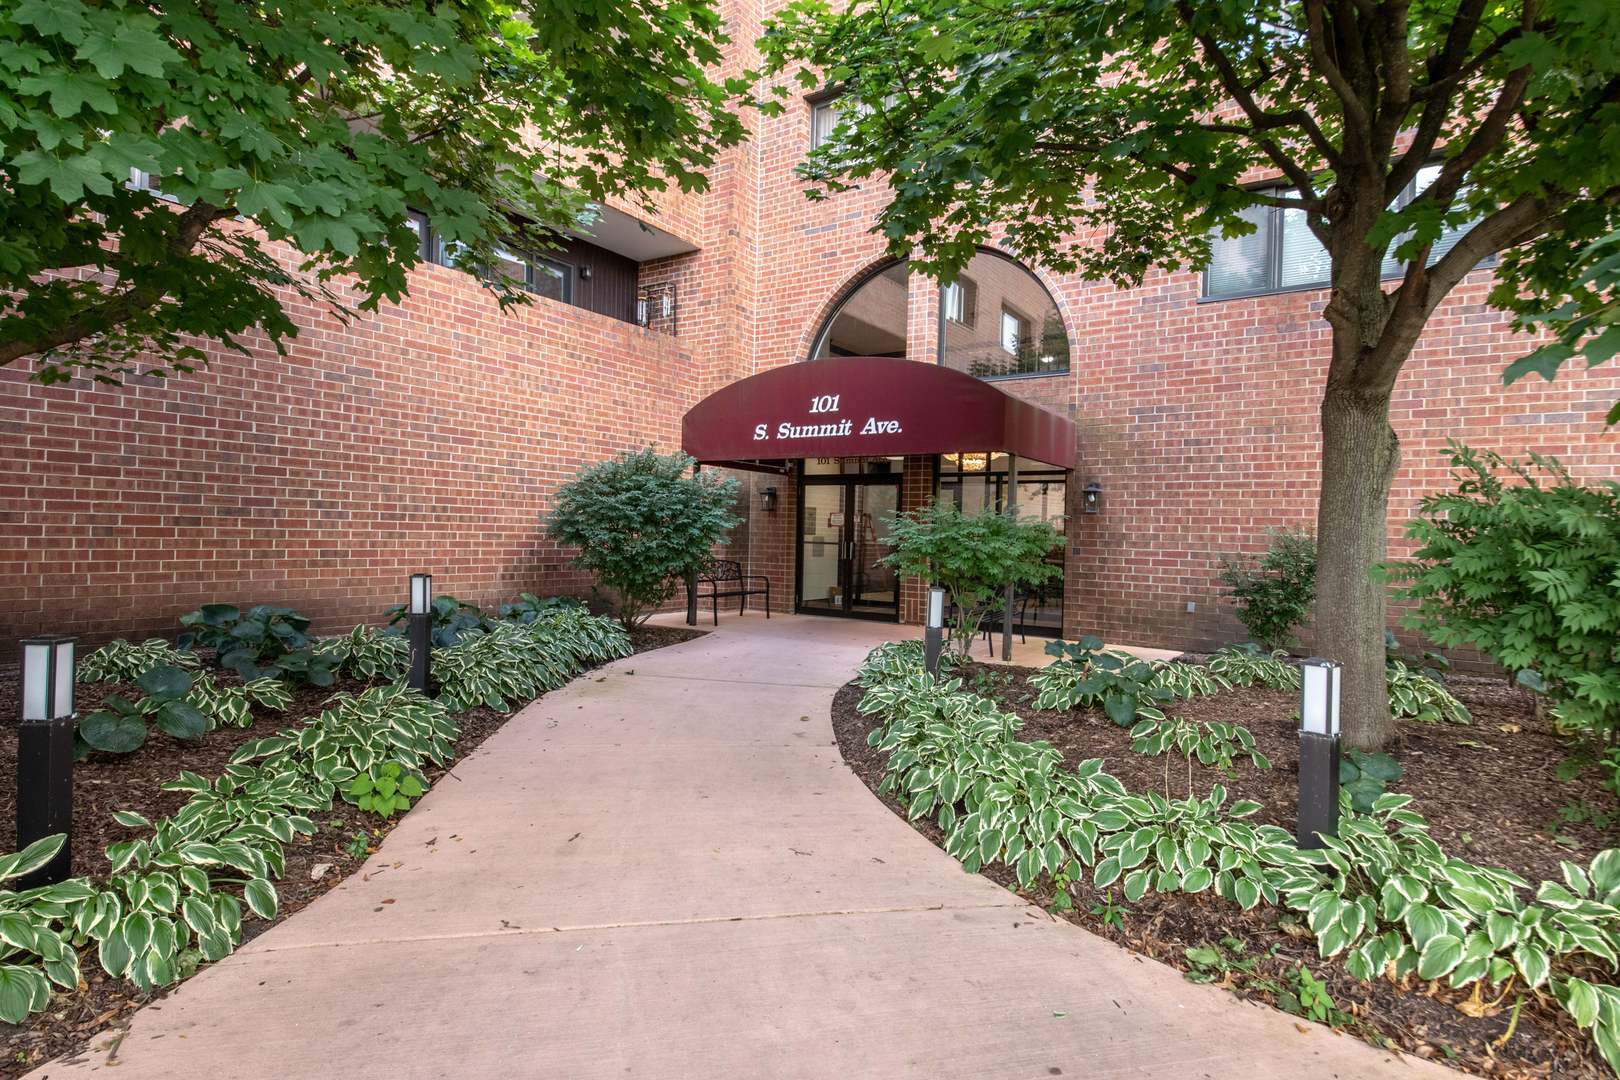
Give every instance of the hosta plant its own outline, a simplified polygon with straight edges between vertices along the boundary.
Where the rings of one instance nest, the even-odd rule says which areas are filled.
[[[994,860],[1013,867],[1027,890],[1044,871],[1055,883],[1070,884],[1090,865],[1095,888],[1119,885],[1129,903],[1151,890],[1196,892],[1208,889],[1247,908],[1263,901],[1303,913],[1323,959],[1340,957],[1356,979],[1419,977],[1462,987],[1490,982],[1500,996],[1514,980],[1549,991],[1582,1027],[1590,1027],[1599,1050],[1612,1065],[1620,1065],[1620,988],[1589,978],[1596,962],[1612,972],[1620,955],[1620,850],[1603,851],[1587,868],[1564,863],[1561,882],[1542,882],[1528,903],[1529,883],[1511,873],[1445,857],[1405,795],[1384,793],[1368,815],[1358,814],[1342,789],[1340,836],[1324,838],[1325,848],[1301,853],[1286,830],[1237,821],[1261,809],[1251,801],[1223,810],[1226,792],[1218,786],[1206,800],[1130,795],[1093,760],[1068,773],[1056,769],[1057,753],[1045,744],[1015,744],[1018,718],[963,690],[959,680],[941,684],[917,671],[886,673],[874,662],[867,672],[876,679],[857,707],[884,719],[870,741],[890,751],[884,789],[894,791],[914,817],[933,812],[946,832],[945,848],[971,871]]]
[[[193,677],[180,667],[151,667],[135,680],[146,696],[133,703],[116,693],[103,699],[101,708],[78,720],[75,756],[81,759],[93,749],[126,754],[137,749],[147,740],[149,719],[165,732],[177,738],[192,739],[199,737],[210,728],[209,717],[187,699],[193,693]]]
[[[1077,645],[1059,641],[1048,643],[1045,652],[1061,658],[1029,677],[1029,682],[1038,692],[1035,708],[1060,710],[1099,707],[1118,725],[1129,727],[1139,719],[1158,721],[1164,719],[1164,713],[1154,703],[1165,703],[1174,700],[1174,693],[1160,684],[1152,665],[1131,655],[1108,650],[1098,637],[1087,635]]]
[[[449,595],[440,595],[432,600],[429,609],[431,647],[436,649],[449,647],[459,644],[465,631],[486,629],[491,623],[480,608]],[[397,637],[405,634],[408,624],[408,605],[401,604],[383,613],[387,626],[386,634]]]
[[[1271,765],[1268,759],[1256,749],[1252,734],[1243,727],[1220,722],[1195,721],[1184,717],[1176,717],[1163,721],[1143,720],[1132,728],[1132,752],[1156,757],[1173,749],[1188,760],[1188,796],[1192,795],[1191,764],[1194,757],[1203,764],[1230,771],[1236,758],[1247,755],[1256,769],[1269,769]],[[1166,797],[1169,798],[1167,758],[1166,767]]]
[[[1413,670],[1397,659],[1386,664],[1386,675],[1391,713],[1397,718],[1410,717],[1419,722],[1439,724],[1442,720],[1459,724],[1470,724],[1473,718],[1465,706],[1446,690],[1443,684],[1426,669]]]
[[[1373,812],[1379,798],[1385,794],[1387,784],[1402,777],[1402,768],[1390,755],[1379,753],[1370,754],[1351,747],[1340,759],[1339,783],[1343,792],[1349,796],[1352,808],[1359,813],[1367,814]]]
[[[131,682],[150,669],[166,666],[185,668],[197,668],[199,662],[193,654],[173,648],[169,642],[161,638],[151,638],[137,645],[120,638],[98,649],[79,663],[75,681],[81,683],[104,682]]]
[[[1302,681],[1298,667],[1287,661],[1287,653],[1280,649],[1265,653],[1258,645],[1251,642],[1240,645],[1227,645],[1210,658],[1207,668],[1233,686],[1263,685],[1272,690],[1298,690]]]
[[[356,804],[362,811],[374,813],[388,820],[396,810],[409,810],[409,799],[421,796],[425,788],[416,775],[408,774],[402,775],[402,767],[396,762],[389,762],[356,776],[345,794],[347,800]]]
[[[1152,683],[1158,687],[1168,691],[1178,699],[1211,695],[1230,688],[1230,684],[1218,674],[1203,665],[1187,663],[1156,661],[1150,664],[1154,672]]]
[[[334,666],[357,678],[369,680],[379,679],[392,683],[406,674],[409,663],[409,647],[403,637],[387,634],[374,628],[357,627],[347,636],[324,640],[317,647],[317,652],[332,659]]]
[[[526,701],[543,692],[561,687],[588,664],[630,654],[629,637],[609,620],[575,609],[527,626],[505,622],[497,623],[486,632],[467,631],[460,645],[433,651],[434,672],[439,682],[439,699],[451,712],[460,712],[482,704],[501,712],[509,711],[509,701]]]
[[[300,730],[285,728],[272,737],[243,744],[232,756],[232,766],[267,757],[266,767],[300,773],[311,788],[330,799],[336,786],[346,786],[360,773],[369,772],[374,765],[393,761],[413,771],[424,758],[441,764],[453,754],[452,743],[461,729],[447,716],[444,704],[422,696],[402,681],[388,686],[371,688],[357,697],[346,692],[334,695],[319,717]]]
[[[217,665],[238,670],[246,682],[261,677],[260,664],[273,663],[282,655],[313,649],[316,640],[307,634],[311,620],[292,609],[260,604],[244,613],[231,604],[212,604],[181,617],[180,622],[189,628],[178,637],[178,648],[189,651],[198,646],[215,648]]]
[[[548,618],[561,612],[584,607],[579,599],[569,596],[557,596],[542,599],[528,593],[522,593],[517,601],[503,605],[498,609],[500,618],[526,625],[532,624],[538,620]]]
[[[925,670],[925,643],[920,639],[908,639],[903,641],[883,643],[869,653],[858,670],[854,681],[860,686],[869,687],[892,678],[901,678]],[[940,668],[942,675],[957,666],[954,655],[941,651]]]
[[[219,687],[211,674],[204,673],[196,677],[192,690],[184,700],[207,716],[209,729],[222,725],[244,728],[252,725],[251,702],[255,701],[266,707],[283,711],[291,704],[291,695],[284,684],[274,679],[262,678],[237,687]]]
[[[81,880],[72,880],[54,885],[17,892],[0,889],[0,1020],[19,1025],[30,1012],[42,1010],[49,1002],[51,982],[71,991],[79,981],[78,955],[55,925],[54,905],[93,893]],[[36,870],[52,861],[67,837],[60,834],[37,841],[21,852],[0,857],[0,881],[9,881]]]

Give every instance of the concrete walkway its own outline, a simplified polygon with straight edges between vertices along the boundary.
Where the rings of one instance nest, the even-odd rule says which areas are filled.
[[[841,761],[829,722],[829,701],[868,649],[896,627],[752,613],[699,640],[619,662],[529,706],[421,800],[359,875],[136,1016],[111,1069],[120,1080],[181,1077],[586,1078],[790,1078],[1283,1077],[1415,1077],[1449,1075],[1437,1065],[1393,1056],[1204,986],[1044,914],[948,858],[881,805]],[[104,1050],[35,1071],[54,1080],[106,1070]]]

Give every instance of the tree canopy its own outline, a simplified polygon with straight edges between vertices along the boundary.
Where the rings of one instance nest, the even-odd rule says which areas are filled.
[[[1600,0],[1263,0],[875,0],[836,13],[822,0],[797,0],[767,27],[766,64],[807,84],[840,83],[856,103],[802,169],[816,198],[871,181],[888,187],[875,227],[894,254],[948,282],[983,243],[993,240],[1044,266],[1134,288],[1151,271],[1207,268],[1214,238],[1252,234],[1259,206],[1301,216],[1329,258],[1331,352],[1324,360],[1322,490],[1318,518],[1319,556],[1317,648],[1345,664],[1345,732],[1351,744],[1371,748],[1392,734],[1383,679],[1384,587],[1370,571],[1387,553],[1387,502],[1400,451],[1387,411],[1397,376],[1435,308],[1482,260],[1499,252],[1492,303],[1529,322],[1574,304],[1600,308],[1583,279],[1605,256],[1598,242],[1620,224],[1620,8]],[[1383,280],[1390,252],[1406,264],[1397,280]],[[1415,194],[1411,187],[1430,165],[1439,166]]]
[[[545,246],[550,229],[575,224],[592,203],[618,194],[643,199],[670,184],[699,191],[716,154],[745,135],[726,103],[742,86],[709,79],[727,40],[711,0],[469,0],[287,0],[271,7],[232,0],[0,0],[0,290],[0,365],[33,356],[36,378],[49,384],[83,370],[113,382],[141,352],[149,374],[189,371],[206,357],[185,334],[227,341],[256,326],[279,346],[298,330],[277,296],[289,288],[343,316],[350,313],[336,278],[350,279],[361,310],[399,299],[421,254],[409,211],[424,212],[463,268],[481,267],[508,233]],[[491,282],[503,305],[527,300],[510,280]],[[289,266],[265,240],[289,243],[299,257]]]

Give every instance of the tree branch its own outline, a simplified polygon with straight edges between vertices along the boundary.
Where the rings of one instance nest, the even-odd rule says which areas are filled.
[[[89,307],[77,318],[62,324],[53,332],[31,340],[0,343],[0,367],[25,356],[74,344],[108,327],[118,325],[157,304],[163,297],[163,291],[148,287],[137,287],[112,295],[104,302]],[[213,223],[235,216],[235,211],[198,201],[177,216],[177,230],[165,243],[166,250],[175,257],[190,255]]]
[[[1296,127],[1302,130],[1332,168],[1339,166],[1339,151],[1326,138],[1308,111],[1297,109],[1282,113],[1267,112],[1257,102],[1250,87],[1239,77],[1236,67],[1218,43],[1208,35],[1192,31],[1203,50],[1220,72],[1223,86],[1248,116],[1255,129],[1265,131],[1280,128]],[[1310,174],[1270,140],[1258,140],[1266,154],[1303,191],[1312,190]],[[1187,29],[1192,30],[1192,10],[1185,0],[1177,5],[1178,13]]]
[[[1370,132],[1371,122],[1361,101],[1339,67],[1328,54],[1323,23],[1323,0],[1305,0],[1304,5],[1307,17],[1307,38],[1315,65],[1344,107],[1346,121],[1363,139]]]

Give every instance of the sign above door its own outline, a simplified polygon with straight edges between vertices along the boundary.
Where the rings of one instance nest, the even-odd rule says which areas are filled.
[[[836,457],[950,453],[964,451],[1007,451],[1062,467],[1073,467],[1076,450],[1075,422],[964,373],[922,362],[882,357],[836,357],[789,364],[731,384],[697,403],[682,420],[682,448],[702,463],[768,468],[783,460],[810,457]]]

